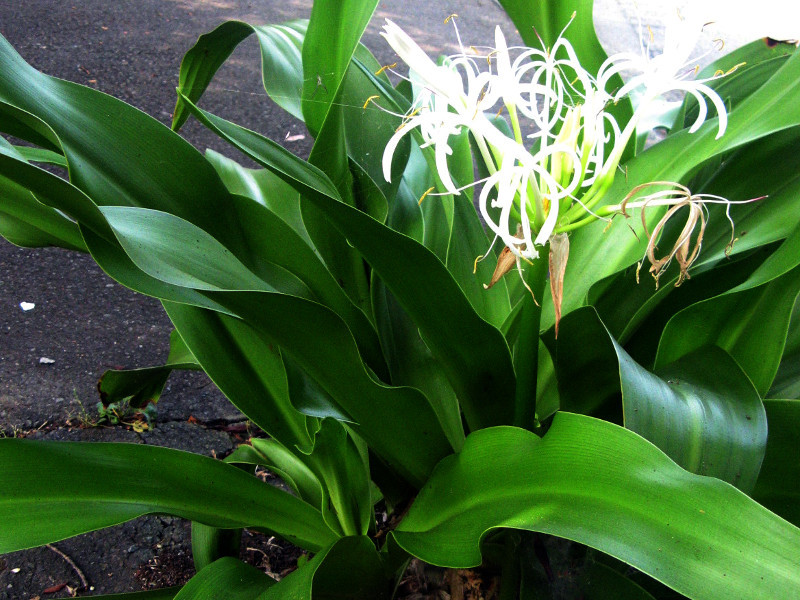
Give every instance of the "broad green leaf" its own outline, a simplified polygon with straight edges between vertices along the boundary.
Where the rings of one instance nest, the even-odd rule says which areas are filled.
[[[113,239],[96,206],[141,207],[170,214],[189,222],[213,236],[250,270],[257,269],[259,257],[251,255],[240,230],[248,225],[237,220],[236,215],[227,210],[229,194],[211,165],[189,143],[154,119],[123,102],[93,89],[45,75],[30,67],[3,38],[0,42],[0,98],[6,119],[0,119],[0,127],[7,130],[21,123],[31,128],[36,124],[42,137],[48,135],[49,148],[63,153],[69,167],[70,182],[85,195],[80,195],[65,182],[57,185],[51,180],[42,181],[41,176],[28,186],[42,202],[60,209],[109,242]],[[18,180],[31,175],[13,173],[2,156],[0,173]],[[70,209],[55,205],[56,201],[70,204]]]
[[[4,553],[57,541],[75,535],[118,524],[142,515],[154,513],[168,514],[222,528],[251,527],[269,531],[307,549],[318,550],[335,540],[335,536],[324,522],[320,512],[294,496],[268,485],[236,468],[210,458],[165,448],[133,444],[62,442],[46,442],[5,438],[0,443],[4,464],[0,477],[0,486],[5,491],[0,500],[0,509],[8,518],[0,533],[0,552]]]
[[[748,492],[752,490],[763,458],[767,434],[766,417],[759,395],[735,361],[721,349],[705,347],[651,373],[635,362],[630,356],[607,332],[592,308],[582,308],[566,316],[556,345],[555,362],[563,410],[575,411],[618,418],[617,399],[621,395],[624,425],[652,442],[679,464],[690,471],[723,479]],[[548,336],[544,339],[553,347],[553,340]]]
[[[507,427],[486,429],[469,435],[462,452],[443,461],[393,534],[400,546],[421,560],[443,566],[463,568],[481,564],[480,540],[489,530],[504,527],[542,532],[577,541],[616,557],[694,600],[715,600],[719,597],[789,599],[800,595],[800,575],[796,564],[800,549],[800,530],[773,514],[731,486],[716,479],[690,474],[637,434],[606,422],[570,413],[559,413],[543,440],[525,430]]]
[[[271,290],[275,289],[243,265],[232,253],[213,237],[191,223],[169,213],[132,207],[101,207],[101,211],[108,221],[124,250],[139,268],[150,276],[174,285],[208,291],[236,289],[253,290]],[[309,292],[296,285],[289,291],[304,295]],[[284,272],[283,282],[290,281]]]
[[[694,473],[716,477],[732,484],[746,493],[751,492],[758,476],[767,443],[767,420],[759,395],[732,357],[716,347],[702,347],[669,364],[660,366],[653,375],[634,362],[621,348],[617,347],[621,375],[625,426],[651,441],[684,468]]]
[[[756,500],[777,514],[797,525],[800,525],[800,452],[800,401],[769,399],[764,401],[769,425],[769,436],[763,465],[752,496]]]
[[[454,392],[440,363],[432,354],[420,335],[419,329],[380,279],[374,276],[371,288],[373,308],[393,384],[414,387],[422,391],[431,403],[453,448],[457,451],[463,443],[464,431],[458,401]]]
[[[303,73],[302,112],[307,126],[315,137],[323,125],[335,99],[339,94],[339,89],[360,39],[377,5],[377,0],[317,0],[313,6],[304,45],[302,49]]]
[[[793,307],[800,291],[800,269],[796,268],[790,272],[764,285],[754,286],[747,284],[721,296],[695,304],[679,313],[672,318],[663,332],[656,359],[656,367],[672,362],[702,346],[714,344],[726,350],[747,374],[760,394],[765,395],[770,388],[780,365]]]
[[[202,308],[167,302],[163,302],[167,314],[210,378],[235,406],[260,428],[286,445],[308,446],[311,441],[309,434],[309,418],[296,411],[289,400],[286,379],[280,350],[267,342],[248,325],[240,320]]]
[[[77,225],[60,212],[39,202],[31,192],[18,184],[0,175],[0,197],[3,201],[0,207],[0,234],[15,245],[28,247],[57,246],[80,251],[86,250]],[[0,136],[0,152],[27,162],[32,157],[24,155],[21,151],[22,147],[14,147]]]
[[[302,119],[300,88],[302,84],[303,74],[301,51],[303,39],[308,23],[304,20],[297,20],[278,25],[255,26],[237,21],[227,21],[212,31],[199,37],[197,42],[186,54],[181,63],[178,90],[179,94],[173,116],[172,130],[178,131],[190,114],[181,101],[181,93],[197,103],[219,68],[227,59],[238,44],[255,32],[260,44],[264,87],[271,99],[298,119]]]
[[[321,172],[292,155],[270,140],[194,107],[195,114],[201,121],[256,161],[271,169],[326,212],[331,221],[361,253],[404,307],[419,328],[425,341],[442,364],[458,396],[467,419],[473,428],[511,421],[511,416],[506,398],[513,396],[514,378],[508,349],[500,332],[479,318],[439,260],[423,247],[409,238],[397,233],[340,201],[336,189]]]
[[[212,165],[230,192],[235,195],[247,197],[266,207],[294,230],[296,234],[306,241],[309,247],[313,248],[313,244],[310,239],[303,223],[300,208],[299,195],[294,189],[268,170],[264,169],[249,169],[215,151],[208,149],[205,154],[206,158]]]
[[[328,418],[321,421],[320,429],[316,432],[313,449],[304,457],[304,461],[312,470],[323,484],[322,488],[324,496],[322,510],[323,516],[327,516],[329,510],[333,514],[325,521],[331,524],[330,519],[334,520],[345,535],[351,536],[366,535],[370,522],[373,518],[369,475],[367,467],[358,450],[354,441],[342,424],[336,420]]]
[[[192,558],[196,572],[204,569],[212,563],[224,557],[238,558],[240,553],[242,534],[243,530],[239,528],[233,529],[225,529],[213,527],[197,522],[192,522],[191,529],[191,542]]]
[[[381,557],[376,551],[372,540],[363,536],[342,538],[331,546],[316,554],[314,558],[287,576],[257,599],[259,600],[339,600],[344,598],[351,599],[389,600],[392,596],[393,580],[392,574],[386,572]]]
[[[429,402],[419,391],[412,388],[389,387],[376,381],[368,372],[360,358],[351,333],[337,316],[329,310],[315,303],[284,295],[252,292],[222,293],[212,295],[287,353],[307,372],[338,405],[354,424],[353,429],[398,473],[413,485],[421,486],[437,462],[452,451],[436,415]],[[192,347],[180,325],[176,323],[177,328]]]
[[[205,567],[189,580],[175,597],[175,600],[217,600],[223,597],[227,600],[253,600],[277,583],[273,579],[261,571],[232,557],[225,557],[218,560]]]

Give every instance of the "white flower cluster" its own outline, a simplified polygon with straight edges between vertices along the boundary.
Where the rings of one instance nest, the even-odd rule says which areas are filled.
[[[718,118],[718,137],[724,133],[728,119],[723,101],[704,81],[688,79],[695,73],[689,60],[701,29],[690,23],[669,31],[664,52],[652,59],[644,45],[640,54],[622,53],[609,57],[595,75],[583,68],[572,45],[562,35],[551,48],[509,48],[499,26],[495,35],[495,47],[488,50],[469,48],[438,65],[399,27],[388,19],[381,33],[410,69],[409,77],[417,91],[413,105],[384,151],[383,174],[389,180],[393,155],[401,138],[417,129],[424,145],[433,147],[438,175],[447,193],[457,194],[467,186],[484,183],[479,198],[480,211],[489,229],[519,258],[531,261],[554,234],[569,229],[568,225],[596,214],[592,210],[610,186],[624,150],[649,105],[673,89],[689,93],[697,99],[700,111],[690,131],[696,131],[708,116],[707,99],[714,105]],[[481,182],[453,182],[446,159],[452,153],[451,138],[465,128],[471,132],[490,176]],[[607,108],[635,91],[639,102],[631,120],[620,126]],[[622,71],[633,76],[618,92],[609,90],[611,78]],[[513,138],[497,127],[497,111],[507,111]],[[520,120],[528,120],[525,130],[534,132],[524,136]]]

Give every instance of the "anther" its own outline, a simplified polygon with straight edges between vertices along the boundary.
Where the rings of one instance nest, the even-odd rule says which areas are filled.
[[[434,192],[435,187],[431,187],[427,190],[426,190],[420,198],[418,202],[419,206],[421,204],[428,194],[429,195],[433,190]]]
[[[380,98],[380,96],[378,95],[373,95],[369,97],[368,97],[364,104],[362,108],[364,110],[366,110],[370,102],[374,102],[375,100]]]
[[[373,74],[377,76],[378,76],[382,74],[387,70],[393,69],[397,67],[397,62],[391,63],[393,64],[383,66],[377,71]]]

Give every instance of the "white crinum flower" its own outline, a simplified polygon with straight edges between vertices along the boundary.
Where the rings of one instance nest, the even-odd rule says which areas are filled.
[[[690,81],[689,57],[701,28],[689,23],[670,30],[664,53],[651,59],[643,46],[641,54],[623,53],[609,57],[595,77],[582,67],[572,46],[562,35],[551,48],[509,48],[499,27],[495,32],[495,47],[484,53],[473,48],[470,54],[463,49],[439,66],[404,32],[388,19],[382,34],[411,70],[410,78],[419,90],[412,106],[386,148],[383,159],[384,176],[389,180],[392,156],[402,136],[418,130],[423,146],[433,146],[437,173],[446,193],[457,194],[471,183],[453,181],[446,160],[452,152],[448,139],[468,127],[489,173],[479,196],[480,212],[488,227],[519,258],[530,260],[539,256],[536,248],[545,245],[554,234],[571,229],[568,219],[577,222],[602,216],[593,211],[613,180],[620,158],[644,111],[665,93],[676,89],[694,95],[700,106],[699,115],[690,131],[698,129],[708,114],[706,98],[715,106],[719,119],[719,136],[725,131],[727,116],[722,99],[703,81]],[[620,127],[606,108],[634,90],[639,91],[642,99],[632,120]],[[499,108],[508,112],[514,137],[506,136],[489,118]],[[633,71],[633,78],[614,95],[606,90],[613,75]],[[519,116],[528,120],[532,133],[524,137]]]
[[[621,139],[627,143],[639,123],[649,112],[653,105],[662,102],[665,94],[675,91],[691,94],[697,101],[699,109],[698,115],[690,129],[690,133],[696,132],[705,121],[708,115],[707,100],[715,107],[718,118],[717,139],[723,135],[727,126],[727,110],[720,96],[705,84],[725,74],[719,74],[707,79],[693,79],[698,68],[697,61],[703,57],[691,57],[703,30],[703,24],[696,19],[686,19],[679,15],[668,24],[665,33],[664,50],[651,58],[650,37],[646,44],[642,38],[639,53],[623,52],[612,55],[602,64],[597,77],[598,86],[604,90],[613,76],[620,74],[630,74],[630,78],[614,95],[615,102],[626,96],[637,98],[637,105],[633,117],[622,132]],[[619,158],[614,156],[610,162],[618,163]],[[617,149],[620,156],[624,147]]]

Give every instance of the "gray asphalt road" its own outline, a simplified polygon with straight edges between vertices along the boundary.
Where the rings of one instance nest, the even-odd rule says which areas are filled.
[[[56,249],[21,250],[0,239],[0,430],[37,428],[45,422],[61,422],[77,409],[75,397],[90,406],[96,401],[95,382],[107,367],[155,364],[166,356],[169,325],[157,301],[135,296],[103,275],[89,257]],[[176,0],[77,0],[57,3],[47,0],[30,0],[24,3],[0,1],[0,31],[29,63],[46,73],[88,85],[122,99],[167,124],[171,121],[180,59],[198,37],[228,18],[256,23],[277,22],[309,16],[311,3],[306,0],[286,0],[279,2]],[[261,86],[257,43],[248,39],[221,70],[202,102],[206,108],[278,140],[304,133],[304,127],[268,101]],[[458,11],[461,27],[477,40],[493,39],[494,24],[506,18],[492,0],[473,2],[383,2],[364,40],[387,63],[393,55],[377,32],[384,17],[395,19],[421,40],[430,52],[454,49],[452,32],[442,17]],[[211,147],[238,159],[238,154],[192,120],[181,133],[200,149]],[[175,377],[161,405],[167,412],[175,402],[189,403],[197,390],[182,383],[186,378]],[[297,154],[308,153],[310,139],[286,143]],[[35,308],[25,313],[20,309],[19,302],[35,303]],[[39,362],[43,356],[56,362],[44,365]]]

